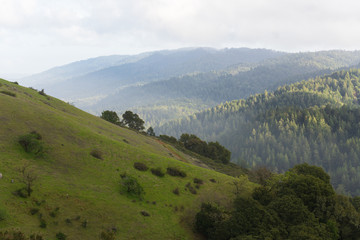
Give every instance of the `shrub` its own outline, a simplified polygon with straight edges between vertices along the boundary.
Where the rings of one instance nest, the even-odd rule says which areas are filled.
[[[134,166],[134,168],[140,171],[146,171],[148,170],[148,166],[147,168],[146,164],[139,162],[135,162],[133,166]]]
[[[100,235],[100,239],[103,240],[115,240],[115,232],[113,231],[109,231],[109,230],[107,231],[102,231]]]
[[[7,218],[7,214],[5,210],[4,209],[0,209],[0,221],[2,221],[6,219]]]
[[[203,180],[198,178],[194,178],[194,181],[192,181],[196,184],[201,184],[199,185],[203,184]]]
[[[216,183],[216,180],[214,179],[210,179],[211,182]]]
[[[167,169],[167,173],[172,176],[176,176],[183,177],[183,178],[187,176],[185,172],[177,168],[173,167],[168,167]]]
[[[39,211],[39,209],[37,208],[31,208],[30,210],[30,214],[33,215],[37,214]]]
[[[192,183],[188,183],[186,186],[186,188],[191,192],[189,193],[196,194],[197,194],[197,192],[195,188],[190,184]]]
[[[41,235],[35,234],[30,235],[30,237],[27,236],[22,232],[18,230],[7,231],[7,230],[4,232],[0,232],[0,239],[3,240],[29,240],[27,239],[34,240],[44,240],[44,239]]]
[[[0,93],[2,93],[9,96],[16,97],[16,94],[12,92],[4,90],[2,91],[0,91]]]
[[[100,150],[96,149],[95,149],[91,151],[90,155],[91,155],[96,158],[102,160],[103,159],[102,156],[102,152]]]
[[[159,177],[164,177],[165,173],[163,171],[160,167],[156,168],[152,168],[151,170],[152,174],[153,174]]]
[[[145,193],[142,187],[137,180],[137,179],[131,176],[127,176],[122,179],[122,183],[121,183],[123,187],[125,192],[131,195],[133,195],[141,198],[144,193]]]
[[[87,228],[88,221],[86,220],[84,220],[81,224],[81,225],[83,228]]]
[[[58,232],[56,235],[56,239],[59,240],[66,240],[67,236],[63,233],[62,232]]]
[[[42,138],[40,134],[34,131],[30,133],[19,137],[18,143],[20,144],[27,153],[32,153],[36,155],[40,155],[44,152],[44,148],[42,142],[40,141]]]
[[[45,96],[47,96],[45,92],[44,93],[44,89],[41,90],[37,92],[40,93],[38,94]]]
[[[46,221],[42,218],[40,218],[40,223],[39,227],[42,228],[46,228],[47,226],[47,225]]]
[[[179,195],[180,194],[179,189],[180,188],[175,188],[172,192],[177,195]]]
[[[141,211],[140,213],[144,216],[148,217],[149,216],[151,215],[149,213],[145,211]]]

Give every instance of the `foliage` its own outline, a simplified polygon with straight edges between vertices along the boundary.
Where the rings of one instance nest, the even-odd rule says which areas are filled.
[[[40,93],[38,94],[45,96],[47,96],[45,92],[44,93],[44,89],[41,90],[37,92]]]
[[[121,180],[121,184],[123,188],[123,191],[130,195],[138,197],[141,199],[142,197],[145,193],[143,188],[140,184],[137,179],[131,176],[126,176]]]
[[[265,166],[274,171],[283,172],[297,164],[305,162],[322,167],[330,174],[333,187],[346,194],[359,195],[360,175],[360,131],[358,120],[360,116],[360,70],[353,69],[348,71],[342,71],[293,84],[280,87],[275,91],[255,95],[245,99],[228,102],[178,121],[174,121],[164,125],[158,132],[165,132],[174,136],[179,136],[184,132],[191,132],[206,140],[217,140],[232,152],[232,161],[253,168]]]
[[[352,205],[347,197],[336,195],[330,184],[328,176],[323,170],[317,167],[305,164],[296,166],[283,175],[273,176],[273,179],[269,180],[265,186],[261,186],[256,189],[253,194],[253,198],[236,197],[232,211],[225,211],[221,207],[208,203],[203,203],[200,211],[196,216],[196,230],[209,239],[330,239],[356,239],[359,235],[358,227],[360,223],[360,215]]]
[[[95,149],[91,151],[90,154],[92,156],[96,158],[101,160],[103,159],[102,155],[103,155],[102,151],[98,149]]]
[[[187,134],[182,134],[179,140],[179,142],[183,144],[185,148],[201,155],[221,162],[225,164],[229,162],[231,156],[231,152],[217,142],[211,142],[207,143],[196,136],[192,134],[191,135]]]
[[[113,231],[109,231],[109,230],[107,231],[102,231],[100,235],[100,239],[103,240],[113,240],[117,239],[115,237],[115,232]]]
[[[187,174],[183,171],[179,169],[176,167],[168,167],[167,169],[167,173],[172,176],[176,176],[181,177],[183,178],[187,176]]]
[[[4,209],[0,209],[0,222],[5,220],[7,217],[7,213]]]
[[[145,129],[144,125],[144,121],[136,114],[130,111],[126,111],[122,116],[123,120],[122,118],[121,124],[129,127],[130,128],[134,129],[138,131]]]
[[[20,179],[19,179],[24,185],[25,183],[25,187],[23,188],[27,194],[27,197],[30,197],[32,192],[33,192],[33,187],[38,177],[37,173],[35,173],[34,169],[27,163],[23,164],[18,170],[20,174]]]
[[[35,131],[32,132],[28,134],[24,135],[23,135],[19,137],[18,142],[23,148],[27,153],[32,153],[37,156],[41,156],[44,152],[44,149],[42,141],[41,143],[42,136],[38,133]]]
[[[0,93],[10,96],[15,97],[16,97],[16,94],[12,92],[4,90],[0,91]]]
[[[66,240],[67,238],[67,237],[64,233],[60,232],[59,231],[56,235],[56,239],[59,240]]]
[[[100,117],[105,120],[114,124],[120,125],[118,124],[120,124],[120,120],[116,112],[114,111],[106,110],[102,112]]]
[[[141,162],[135,162],[133,166],[134,166],[134,168],[140,171],[147,171],[149,168],[147,165]]]
[[[37,234],[32,234],[29,236],[27,236],[22,232],[18,230],[13,230],[9,231],[7,230],[5,231],[0,231],[0,239],[3,240],[44,240],[44,239],[41,235]]]
[[[151,127],[149,127],[146,132],[147,134],[147,135],[151,136],[155,136],[155,133],[153,128]]]
[[[164,177],[165,175],[164,171],[160,168],[162,167],[158,167],[156,168],[151,168],[151,170],[152,174],[153,174],[159,177]]]

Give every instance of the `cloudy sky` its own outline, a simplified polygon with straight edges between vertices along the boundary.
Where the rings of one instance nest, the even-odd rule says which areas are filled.
[[[18,75],[36,73],[52,67],[75,61],[103,55],[122,54],[131,54],[162,49],[173,49],[185,47],[202,46],[219,48],[236,47],[267,48],[293,52],[332,49],[360,49],[360,1],[353,0],[192,0],[0,0],[0,77],[14,77]]]

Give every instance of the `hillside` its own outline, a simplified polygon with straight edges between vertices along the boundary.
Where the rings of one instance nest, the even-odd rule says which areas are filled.
[[[241,180],[211,170],[197,160],[154,138],[143,135],[128,129],[119,127],[82,111],[43,92],[26,88],[0,79],[0,176],[0,232],[13,229],[18,229],[26,234],[39,233],[47,239],[55,239],[64,234],[70,239],[99,239],[101,233],[116,233],[116,239],[196,239],[197,237],[192,230],[191,223],[203,200],[215,198],[224,200],[233,198],[234,183]],[[135,162],[141,162],[151,168],[160,168],[164,173],[169,166],[185,172],[186,177],[174,177],[167,174],[163,177],[155,176],[150,169],[143,171],[136,170],[133,166]],[[134,180],[140,184],[145,193],[136,188],[126,188]],[[246,186],[242,194],[248,195],[252,186],[247,180],[242,179]],[[194,178],[201,179],[203,184],[194,184]],[[30,183],[31,191],[27,191],[25,183]],[[202,168],[190,163],[202,164]],[[19,143],[20,136],[23,145],[24,149]]]
[[[170,122],[155,130],[160,134],[172,135],[177,137],[186,132],[192,133],[208,141],[218,141],[232,152],[232,161],[244,166],[252,167],[265,165],[276,171],[282,172],[297,164],[305,162],[323,167],[331,175],[332,183],[339,193],[360,195],[360,137],[358,121],[360,114],[359,104],[360,88],[360,70],[351,70],[349,71],[342,71],[278,88],[275,92],[254,95],[245,100],[238,100],[226,103],[177,121]]]
[[[170,120],[177,119],[214,106],[224,102],[248,97],[251,95],[263,92],[266,90],[271,91],[276,90],[277,87],[321,75],[330,73],[341,68],[347,68],[360,62],[360,52],[334,51],[324,51],[322,52],[314,52],[286,54],[278,56],[251,64],[238,64],[222,70],[187,75],[149,83],[138,86],[133,86],[121,89],[115,93],[111,94],[92,105],[82,105],[83,109],[94,114],[100,114],[103,109],[112,109],[122,113],[129,108],[138,113],[149,123],[153,126],[159,126]]]

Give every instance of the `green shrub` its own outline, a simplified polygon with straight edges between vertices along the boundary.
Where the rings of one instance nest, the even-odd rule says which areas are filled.
[[[102,152],[100,150],[96,149],[95,149],[91,151],[90,155],[91,155],[96,158],[102,160],[103,159],[102,156]]]
[[[194,181],[192,181],[196,184],[203,184],[203,180],[198,178],[194,178]]]
[[[172,191],[175,195],[179,195],[180,194],[179,189],[180,188],[176,188]]]
[[[137,179],[131,176],[127,176],[123,178],[121,182],[123,189],[126,193],[141,198],[144,193],[145,193],[142,187],[137,180]]]
[[[6,219],[7,218],[7,214],[5,210],[4,209],[0,209],[0,221],[2,221]]]
[[[153,174],[159,177],[164,177],[165,173],[163,171],[160,167],[156,168],[152,168],[151,170],[152,174]]]
[[[147,171],[148,169],[147,165],[143,163],[139,162],[135,162],[133,166],[134,166],[134,168],[140,171]]]
[[[107,231],[102,231],[100,235],[100,239],[103,240],[115,240],[115,232],[113,231],[109,231],[109,230]]]
[[[44,153],[44,149],[43,145],[41,141],[42,138],[40,134],[34,131],[30,133],[25,135],[20,136],[18,142],[23,148],[27,153],[32,153],[36,155],[40,155]]]
[[[30,237],[27,236],[22,232],[18,230],[14,230],[8,231],[7,230],[4,232],[0,231],[0,239],[3,240],[44,240],[44,239],[41,235],[35,234],[30,235]]]
[[[56,239],[59,240],[66,240],[67,236],[63,233],[62,232],[58,232],[56,235]]]
[[[42,218],[40,218],[40,223],[39,227],[42,228],[46,228],[47,226],[47,225],[46,221]]]
[[[38,94],[45,96],[47,96],[45,92],[44,93],[44,89],[41,90],[37,92],[40,93]]]
[[[167,169],[167,173],[172,176],[178,176],[183,178],[187,176],[185,172],[177,168],[173,167],[168,167]]]
[[[9,96],[16,97],[16,94],[12,92],[4,90],[2,91],[0,91],[0,93],[2,93]]]
[[[30,214],[33,215],[37,214],[39,211],[39,209],[37,208],[31,208],[30,210]]]

